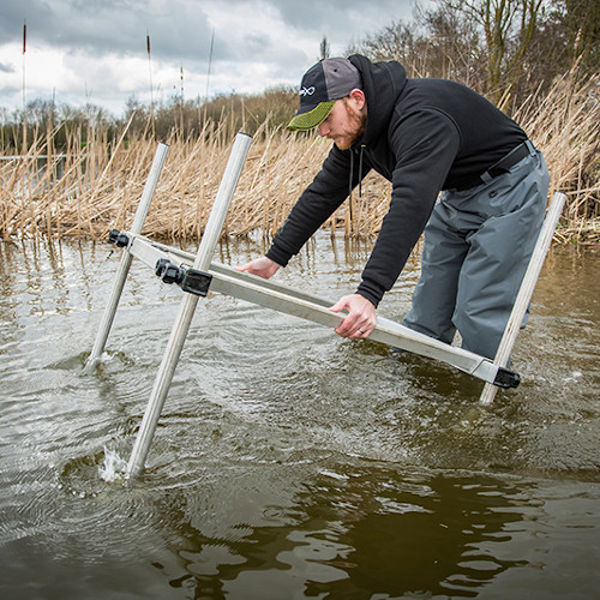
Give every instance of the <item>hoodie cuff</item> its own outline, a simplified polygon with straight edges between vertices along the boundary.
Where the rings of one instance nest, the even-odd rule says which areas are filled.
[[[377,308],[386,290],[374,282],[373,281],[363,280],[357,289],[356,293],[362,296],[368,300]]]
[[[292,255],[293,254],[289,253],[274,245],[272,245],[266,254],[266,257],[272,260],[284,268],[287,265]]]

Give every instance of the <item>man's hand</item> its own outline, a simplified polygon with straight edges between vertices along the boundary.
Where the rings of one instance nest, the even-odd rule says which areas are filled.
[[[375,307],[369,300],[358,294],[351,294],[343,297],[333,306],[328,309],[334,312],[339,312],[346,308],[349,314],[335,331],[338,335],[352,339],[367,338],[376,326],[377,319]]]
[[[267,257],[263,256],[253,260],[250,262],[240,267],[235,267],[236,270],[243,272],[247,272],[268,279],[274,275],[280,267],[280,265]]]

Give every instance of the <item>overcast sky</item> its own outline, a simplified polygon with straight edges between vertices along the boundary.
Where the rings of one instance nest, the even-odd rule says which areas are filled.
[[[302,73],[319,58],[319,42],[326,35],[333,56],[342,56],[349,45],[380,29],[394,20],[411,18],[413,0],[0,0],[0,106],[10,112],[22,106],[23,72],[25,76],[26,101],[41,98],[78,106],[88,102],[105,107],[116,116],[122,116],[128,99],[134,97],[141,102],[150,101],[150,79],[155,100],[166,100],[181,90],[181,67],[183,71],[183,89],[185,99],[204,98],[208,87],[210,97],[217,93],[255,93],[279,84],[298,86]],[[214,31],[214,48],[210,80],[207,76],[212,31]],[[23,23],[27,24],[27,46],[23,56]],[[151,62],[146,51],[146,34],[151,41]]]

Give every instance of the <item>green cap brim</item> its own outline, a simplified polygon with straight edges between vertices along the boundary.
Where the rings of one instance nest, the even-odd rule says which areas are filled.
[[[336,100],[331,101],[321,102],[315,108],[308,112],[295,115],[289,123],[287,127],[290,130],[309,130],[319,125],[329,114]]]

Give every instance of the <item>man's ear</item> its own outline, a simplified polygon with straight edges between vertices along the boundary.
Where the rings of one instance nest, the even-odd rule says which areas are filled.
[[[366,98],[364,93],[362,89],[355,88],[350,92],[349,97],[350,99],[358,110],[362,110],[366,105]]]

